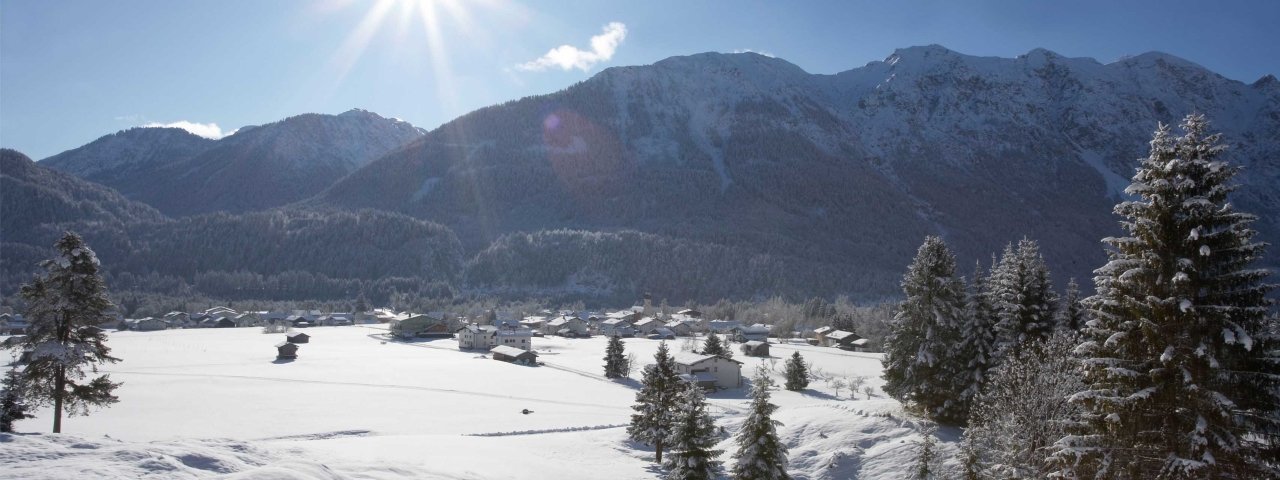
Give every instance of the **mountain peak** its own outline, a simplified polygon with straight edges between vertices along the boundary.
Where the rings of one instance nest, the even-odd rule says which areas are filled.
[[[1258,88],[1267,88],[1274,87],[1280,84],[1276,77],[1272,74],[1267,74],[1260,78],[1252,84],[1253,87]]]
[[[949,57],[961,55],[959,53],[937,44],[929,44],[931,45],[914,46],[903,48],[895,49],[893,53],[885,59],[885,63],[895,64],[899,61],[906,60],[923,60],[933,58]]]

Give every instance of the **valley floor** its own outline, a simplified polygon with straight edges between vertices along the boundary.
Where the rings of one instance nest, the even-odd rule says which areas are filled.
[[[121,403],[88,416],[64,419],[64,435],[43,434],[51,420],[47,409],[16,425],[21,434],[0,436],[0,468],[6,478],[199,478],[215,476],[262,479],[397,478],[480,479],[649,479],[661,476],[650,449],[630,443],[625,432],[640,374],[618,382],[601,376],[606,339],[534,338],[542,366],[528,367],[494,361],[482,352],[459,351],[453,338],[409,343],[388,340],[383,326],[306,328],[312,341],[301,346],[296,362],[276,362],[274,347],[285,335],[261,333],[259,329],[208,329],[110,333],[109,345],[122,362],[102,368],[123,385],[117,392]],[[877,390],[869,400],[863,392],[834,391],[827,379],[863,377],[872,388],[882,384],[880,355],[787,343],[772,345],[772,360],[741,356],[745,385],[708,396],[718,425],[725,429],[722,461],[732,464],[732,436],[744,418],[747,399],[746,379],[763,363],[780,383],[784,359],[798,349],[819,376],[804,392],[773,391],[780,434],[790,448],[791,474],[798,479],[867,479],[904,477],[914,461],[920,424],[903,416],[900,405]],[[627,338],[625,351],[636,354],[638,367],[651,362],[659,341]],[[942,429],[944,455],[954,448],[956,431]],[[693,346],[682,339],[668,342],[673,353]]]

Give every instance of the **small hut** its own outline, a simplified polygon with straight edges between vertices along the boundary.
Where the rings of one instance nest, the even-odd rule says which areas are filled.
[[[749,341],[742,344],[741,349],[742,353],[747,356],[758,357],[770,357],[769,349],[769,345],[767,342],[757,341]]]
[[[490,351],[493,359],[496,360],[527,365],[536,365],[537,361],[537,353],[533,351],[528,351],[518,348],[505,345],[494,346]]]
[[[287,334],[287,343],[298,344],[309,343],[309,335],[299,332]]]
[[[276,345],[276,347],[278,352],[277,359],[282,360],[291,360],[297,358],[298,345],[290,342],[282,342]]]

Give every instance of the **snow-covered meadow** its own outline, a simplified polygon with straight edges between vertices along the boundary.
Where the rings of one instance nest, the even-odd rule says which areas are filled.
[[[652,451],[627,440],[626,431],[640,368],[628,380],[612,381],[601,376],[606,339],[534,338],[542,366],[528,367],[494,361],[477,352],[459,351],[453,338],[407,343],[386,340],[382,326],[306,328],[311,338],[294,362],[276,362],[274,345],[285,337],[252,329],[206,329],[110,333],[109,345],[122,362],[104,367],[114,381],[123,381],[116,406],[64,421],[64,435],[47,435],[49,411],[17,424],[20,435],[0,436],[0,468],[8,478],[181,478],[226,475],[236,478],[638,479],[659,477]],[[877,390],[869,400],[863,392],[834,391],[832,381],[816,379],[805,392],[774,391],[781,436],[790,447],[791,473],[801,479],[901,478],[911,466],[921,425],[903,416],[900,405]],[[772,344],[773,362],[739,354],[746,379],[760,365],[771,366],[780,385],[784,358],[798,349],[820,377],[848,380],[861,376],[871,388],[880,386],[880,355],[793,344]],[[743,417],[748,394],[745,386],[709,395],[718,426],[725,428],[722,461],[732,462],[732,436]],[[626,352],[636,354],[638,367],[651,362],[658,340],[626,339]],[[956,433],[945,428],[940,434],[949,452]],[[676,353],[692,345],[680,338],[668,343]]]

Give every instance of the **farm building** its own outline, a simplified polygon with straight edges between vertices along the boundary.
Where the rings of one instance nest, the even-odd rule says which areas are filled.
[[[648,335],[653,333],[658,328],[664,326],[664,323],[653,317],[644,317],[634,323],[633,325],[638,335]]]
[[[757,324],[748,326],[739,326],[732,329],[731,337],[735,342],[762,341],[767,341],[770,331],[770,327],[762,324]]]
[[[544,325],[542,330],[544,334],[554,334],[563,336],[578,337],[587,336],[588,332],[587,323],[580,318],[568,316],[562,316],[548,322]],[[562,329],[566,331],[567,335],[561,333]]]
[[[184,312],[174,311],[165,314],[163,318],[170,328],[188,328],[193,326],[190,315]]]
[[[233,328],[237,326],[235,320],[229,317],[225,316],[220,316],[213,320],[213,328]]]
[[[673,356],[677,374],[687,375],[699,385],[705,388],[733,388],[741,386],[741,369],[742,363],[735,360],[714,356],[696,354],[685,352],[677,352]]]
[[[841,330],[835,330],[826,334],[824,338],[823,346],[843,348],[846,349],[852,349],[856,348],[854,343],[864,339],[855,333]],[[859,345],[865,345],[865,341]]]
[[[126,319],[123,323],[127,328],[128,330],[137,331],[154,331],[167,329],[169,325],[162,320],[152,317],[148,317],[141,319]]]
[[[669,329],[665,327],[659,327],[655,329],[654,328],[653,333],[648,334],[648,338],[655,339],[670,340],[674,340],[676,337],[675,333]]]
[[[532,351],[528,351],[504,345],[499,345],[494,347],[490,351],[493,359],[496,360],[527,365],[537,365],[537,353]]]
[[[391,329],[391,333],[402,338],[433,337],[447,337],[452,336],[449,327],[448,322],[442,319],[423,314],[414,315],[402,320],[392,322]]]
[[[672,332],[677,336],[691,336],[694,331],[694,327],[689,322],[674,320],[673,321],[667,322],[664,327]]]
[[[747,356],[758,357],[770,357],[769,346],[768,342],[754,341],[749,341],[742,344],[741,349],[742,353]]]
[[[287,343],[292,343],[296,344],[309,343],[309,335],[303,333],[297,332],[299,333],[291,333],[286,336]]]
[[[615,318],[602,321],[600,327],[600,332],[602,335],[609,336],[630,337],[635,335],[635,331],[631,324],[624,320]]]
[[[459,329],[455,332],[458,340],[460,349],[488,349],[493,346],[496,336],[497,328],[490,325],[482,325],[470,324]]]
[[[813,330],[813,337],[811,338],[817,339],[820,343],[825,341],[825,336],[829,333],[835,331],[834,327],[828,326],[823,326]]]
[[[277,352],[277,359],[297,359],[297,352],[299,348],[297,344],[288,342],[287,341],[276,344]]]

